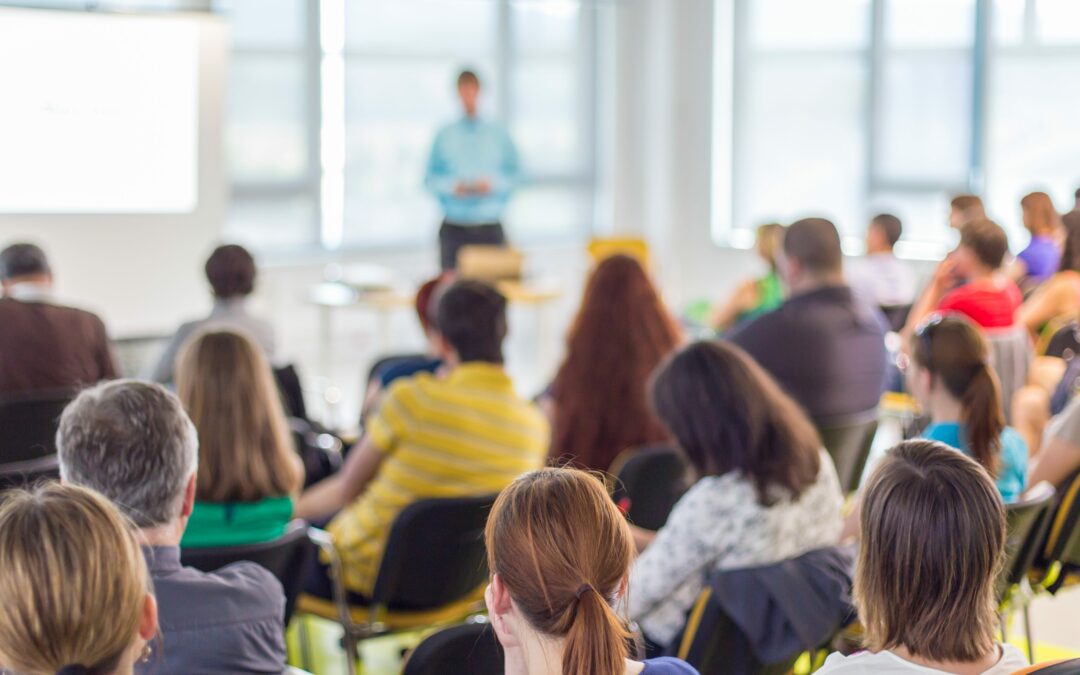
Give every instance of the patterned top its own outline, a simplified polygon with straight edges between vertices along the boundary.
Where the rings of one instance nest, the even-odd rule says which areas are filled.
[[[821,464],[817,480],[794,502],[778,488],[775,503],[767,507],[759,504],[753,483],[737,472],[701,478],[678,502],[654,541],[638,558],[632,571],[629,589],[629,613],[653,643],[668,645],[677,637],[710,572],[715,570],[767,565],[819,548],[837,544],[842,524],[840,511],[843,499],[836,471],[829,455],[821,450]]]
[[[422,499],[476,496],[498,493],[521,474],[541,467],[546,459],[550,436],[548,424],[538,408],[516,396],[512,383],[500,365],[472,362],[458,366],[442,381],[427,373],[395,382],[388,391],[377,415],[368,423],[367,435],[385,458],[364,493],[335,517],[327,528],[341,554],[348,590],[370,596],[390,527],[401,509]]]

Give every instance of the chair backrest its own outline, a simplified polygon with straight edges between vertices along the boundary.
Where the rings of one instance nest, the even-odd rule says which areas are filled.
[[[1040,345],[1040,354],[1047,356],[1061,358],[1068,361],[1080,353],[1080,322],[1070,321],[1064,325],[1056,329],[1044,345]]]
[[[1080,672],[1080,657],[1075,659],[1061,660],[1036,664],[1015,672],[1013,675],[1026,675],[1032,673],[1038,673],[1044,675],[1075,675]]]
[[[72,389],[59,390],[0,397],[0,464],[35,459],[56,454],[55,437],[61,413],[78,392]]]
[[[905,326],[912,308],[911,304],[902,305],[881,306],[880,309],[884,315],[889,326],[893,332],[900,332]]]
[[[295,364],[289,364],[284,366],[274,368],[273,372],[287,416],[307,419],[307,412],[301,383]]]
[[[855,491],[858,487],[867,462],[878,427],[878,418],[876,409],[845,418],[822,421],[816,423],[823,445],[831,457],[836,468],[842,490],[845,494]]]
[[[495,501],[495,495],[424,500],[409,505],[401,511],[392,525],[371,598],[372,604],[392,610],[424,610],[442,607],[461,599],[473,592],[487,580],[486,551],[484,541],[484,530],[488,514]]]
[[[1021,324],[1010,329],[987,332],[986,336],[990,349],[991,364],[999,380],[1002,395],[1003,411],[1008,421],[1011,416],[1011,403],[1015,392],[1027,383],[1028,375],[1033,357],[1033,346],[1027,330]]]
[[[999,597],[1003,597],[1010,587],[1021,582],[1027,575],[1033,564],[1043,542],[1051,508],[1055,495],[1054,487],[1045,481],[1028,490],[1018,502],[1006,505],[1007,530],[1006,539],[1005,562],[999,582]]]
[[[622,453],[612,464],[611,471],[616,477],[614,499],[626,512],[628,518],[634,525],[651,530],[658,530],[664,525],[673,507],[688,487],[686,478],[688,465],[682,454],[670,447],[661,445],[633,448]]]
[[[59,480],[60,474],[58,459],[56,455],[48,455],[44,457],[0,465],[0,491],[17,488],[28,488],[38,483],[50,480]]]
[[[1048,518],[1045,537],[1041,547],[1039,561],[1042,566],[1046,567],[1055,562],[1061,563],[1067,571],[1080,571],[1080,471],[1069,478],[1064,484]]]
[[[426,361],[430,359],[430,356],[420,352],[415,353],[407,353],[388,355],[377,359],[372,365],[368,373],[363,390],[366,391],[366,387],[377,377],[381,376],[382,371],[390,367],[396,366],[411,362]]]
[[[309,563],[315,559],[316,546],[309,537],[307,523],[297,520],[291,523],[284,535],[270,542],[237,546],[181,549],[181,562],[186,566],[190,566],[205,572],[212,572],[232,563],[246,561],[257,563],[272,573],[281,583],[285,594],[286,602],[284,622],[288,623],[307,574]]]
[[[439,630],[426,637],[409,655],[403,666],[402,675],[457,675],[461,673],[472,675],[502,675],[504,671],[504,657],[503,650],[490,624],[485,622],[462,624]]]

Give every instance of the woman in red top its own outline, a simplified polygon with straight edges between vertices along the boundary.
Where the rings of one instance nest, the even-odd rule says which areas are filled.
[[[965,315],[984,329],[997,330],[1013,327],[1015,320],[1015,314],[1024,299],[1017,285],[1002,272],[1001,268],[1008,251],[1007,236],[1001,227],[987,218],[966,223],[962,228],[960,244],[954,252],[940,264],[933,278],[911,313],[908,324],[909,328],[917,325],[932,312],[957,312]],[[964,281],[956,286],[958,279]]]

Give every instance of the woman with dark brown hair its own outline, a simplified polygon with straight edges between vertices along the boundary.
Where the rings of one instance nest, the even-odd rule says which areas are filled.
[[[1024,227],[1029,231],[1031,238],[1028,246],[1019,253],[1009,271],[1011,277],[1024,288],[1036,287],[1046,281],[1058,270],[1062,253],[1061,246],[1062,222],[1050,196],[1044,192],[1031,192],[1021,200]]]
[[[1029,665],[1015,646],[1000,644],[995,637],[998,625],[995,583],[1003,562],[1006,526],[1004,508],[989,476],[977,463],[934,441],[907,441],[892,449],[874,470],[862,494],[860,510],[861,537],[853,592],[868,651],[848,656],[832,654],[818,673],[833,675],[871,673],[894,675],[921,673],[925,675],[951,673],[1005,675]]]
[[[627,593],[627,579],[634,552],[629,526],[597,478],[579,470],[551,468],[524,474],[503,491],[494,505],[486,526],[486,544],[491,581],[485,596],[494,630],[505,651],[505,672],[511,675],[697,675],[688,664],[668,657],[641,662],[630,660],[628,622],[613,609]]]
[[[1018,322],[1024,324],[1035,337],[1047,323],[1058,317],[1074,317],[1080,314],[1080,211],[1072,211],[1061,217],[1065,232],[1064,245],[1056,272],[1031,295],[1018,310],[1017,318]]]
[[[199,432],[199,460],[194,507],[181,545],[201,547],[249,544],[272,540],[282,535],[294,512],[294,502],[303,484],[304,470],[292,438],[270,366],[253,340],[243,334],[225,329],[198,334],[182,348],[177,367],[177,394]]]
[[[837,543],[840,533],[842,496],[836,471],[812,424],[800,408],[755,361],[739,348],[723,342],[698,342],[679,351],[661,366],[651,383],[652,406],[692,465],[697,481],[676,504],[667,521],[636,562],[631,579],[630,612],[654,647],[668,646],[680,632],[709,572],[720,569],[764,565]]]
[[[667,435],[663,427],[649,411],[646,394],[646,383],[651,372],[661,360],[679,345],[682,334],[642,266],[633,257],[617,255],[599,262],[589,279],[580,309],[568,335],[566,356],[556,376],[549,394],[542,402],[553,427],[550,457],[586,468],[605,471],[618,454],[629,447],[666,440]]]
[[[1025,488],[1028,452],[1026,443],[1014,429],[1006,426],[1001,392],[997,377],[990,364],[989,348],[986,340],[973,322],[959,314],[942,315],[935,314],[917,328],[910,342],[911,364],[907,371],[908,387],[932,423],[922,433],[924,438],[941,442],[971,456],[995,478],[1003,499],[1008,503],[1017,500]]]

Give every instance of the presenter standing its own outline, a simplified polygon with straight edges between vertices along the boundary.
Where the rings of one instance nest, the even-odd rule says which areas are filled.
[[[480,80],[474,72],[465,69],[457,78],[457,90],[465,114],[461,119],[441,129],[436,136],[431,151],[424,184],[438,199],[445,215],[439,233],[442,270],[455,270],[459,250],[466,245],[504,245],[506,241],[502,223],[503,214],[512,192],[520,178],[518,153],[506,129],[499,123],[479,118],[477,106],[480,92]]]

